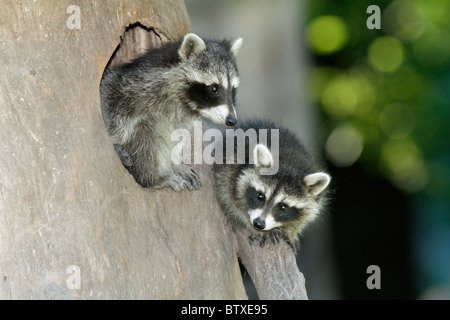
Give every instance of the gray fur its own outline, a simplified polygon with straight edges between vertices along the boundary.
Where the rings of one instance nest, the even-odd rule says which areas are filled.
[[[216,195],[222,209],[231,224],[236,228],[242,228],[248,231],[250,240],[257,240],[262,246],[267,239],[274,241],[283,239],[293,246],[298,243],[298,239],[302,231],[317,217],[324,202],[324,192],[330,181],[329,175],[323,172],[312,157],[305,149],[301,142],[290,131],[271,122],[253,121],[238,125],[245,131],[253,127],[259,134],[259,129],[268,129],[267,146],[259,144],[255,146],[253,150],[249,150],[250,143],[246,143],[246,156],[253,152],[254,164],[249,163],[248,155],[244,164],[215,164],[214,168]],[[279,129],[279,159],[272,158],[270,149],[271,143],[271,129]],[[279,168],[277,173],[273,175],[261,175],[260,168],[277,164]],[[285,210],[281,210],[282,204],[287,206]],[[260,193],[264,196],[264,200],[260,200]],[[229,147],[229,142],[222,145]],[[263,227],[259,230],[256,226]]]
[[[237,121],[234,105],[235,88],[240,81],[234,56],[243,40],[239,39],[232,43],[224,41],[203,40],[195,34],[187,34],[183,40],[167,43],[160,48],[154,49],[130,63],[124,64],[105,71],[100,87],[103,118],[110,137],[123,163],[139,184],[145,187],[161,188],[169,187],[176,191],[188,189],[192,190],[200,188],[200,182],[197,173],[188,165],[176,165],[171,162],[171,152],[176,142],[171,141],[171,133],[177,129],[187,129],[192,131],[194,121],[205,118],[224,125],[233,125]],[[219,90],[213,94],[211,88],[214,84]],[[222,112],[217,112],[218,106]]]

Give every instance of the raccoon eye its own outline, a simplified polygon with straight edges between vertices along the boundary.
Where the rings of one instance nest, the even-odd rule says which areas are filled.
[[[219,86],[214,84],[215,85],[211,85],[209,88],[211,93],[216,94],[220,93],[219,92]]]
[[[265,199],[265,195],[262,193],[258,193],[257,195],[257,199],[261,201],[264,201]]]
[[[282,203],[282,204],[279,205],[280,210],[284,211],[289,207],[287,205]]]

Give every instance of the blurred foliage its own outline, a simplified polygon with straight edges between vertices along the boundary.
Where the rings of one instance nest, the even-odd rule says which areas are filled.
[[[373,13],[366,13],[367,8],[374,3],[369,1],[349,1],[314,0],[309,2],[306,30],[307,44],[313,54],[315,62],[311,79],[313,97],[326,118],[325,141],[327,157],[335,166],[344,167],[358,162],[369,172],[382,175],[405,193],[414,194],[421,192],[450,203],[450,0],[414,0],[376,1],[376,5],[381,9],[381,29],[368,29],[366,22]]]
[[[450,55],[450,0],[409,0],[349,1],[314,0],[309,2],[305,39],[314,59],[311,77],[311,92],[326,121],[323,128],[325,149],[328,160],[341,171],[356,164],[358,169],[362,169],[367,179],[359,181],[358,187],[374,192],[381,204],[390,207],[375,213],[379,219],[390,224],[399,213],[388,209],[401,210],[398,199],[386,203],[386,194],[370,185],[365,185],[363,181],[371,181],[368,177],[383,177],[408,197],[412,209],[397,224],[407,230],[411,266],[414,276],[415,296],[450,299]],[[374,3],[381,9],[380,29],[369,29],[366,24],[367,20],[372,21],[373,10],[367,13],[367,8]],[[358,214],[363,210],[369,213],[372,206],[379,205],[365,195],[364,207],[359,207]],[[341,180],[342,196],[353,193],[351,189],[345,189],[345,181]],[[405,241],[404,236],[397,232],[395,243]],[[345,212],[351,212],[353,203],[340,208]],[[387,264],[390,260],[379,260]],[[349,223],[347,219],[341,227]]]

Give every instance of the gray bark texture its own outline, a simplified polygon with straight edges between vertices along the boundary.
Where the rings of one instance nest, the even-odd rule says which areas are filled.
[[[126,27],[138,23],[142,26],[127,32],[110,65],[128,61],[146,50],[165,41],[178,38],[190,30],[190,25],[184,2],[180,0],[127,1],[77,1],[81,19],[80,29],[69,29],[66,24],[72,13],[66,11],[73,1],[0,1],[0,61],[2,68],[0,75],[0,299],[246,299],[238,262],[238,254],[254,280],[260,298],[275,299],[306,299],[303,278],[296,265],[293,253],[284,247],[269,249],[249,247],[245,236],[233,233],[215,201],[213,175],[208,165],[195,166],[202,180],[202,188],[194,192],[173,192],[167,189],[155,191],[141,188],[122,165],[106,133],[100,110],[99,85],[103,71],[125,32]]]

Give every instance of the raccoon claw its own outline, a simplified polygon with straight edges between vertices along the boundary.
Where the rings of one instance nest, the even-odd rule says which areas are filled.
[[[186,189],[185,183],[187,182],[180,176],[175,174],[171,176],[165,181],[165,182],[163,186],[166,186],[172,188],[175,192],[181,191]]]
[[[255,241],[259,243],[260,247],[265,247],[267,241],[270,240],[273,245],[279,244],[280,240],[284,240],[289,246],[293,248],[293,246],[289,239],[278,229],[274,229],[274,230],[269,231],[262,234],[254,235],[250,235],[248,238],[249,244],[254,245]]]
[[[199,189],[201,187],[201,183],[198,175],[196,172],[193,168],[188,168],[188,170],[181,172],[176,173],[184,180],[184,184],[183,185],[190,191]]]
[[[185,184],[188,190],[190,190],[190,191],[199,189],[201,187],[201,183],[198,175],[194,169],[190,168],[189,169],[187,173],[179,173],[180,176],[184,179],[186,183]]]
[[[264,247],[267,240],[271,240],[271,241],[273,245],[278,244],[282,236],[281,233],[281,231],[277,229],[265,233],[261,238],[260,245],[262,247]]]
[[[201,183],[198,175],[194,169],[187,167],[175,172],[170,175],[160,184],[154,188],[161,188],[168,187],[172,188],[176,192],[180,191],[187,190],[191,191],[199,189],[201,187]]]
[[[286,240],[287,238],[282,232],[280,229],[274,229],[271,233],[271,238],[273,243],[279,243],[280,240]]]
[[[283,237],[283,241],[284,239],[285,241],[294,252],[295,252],[295,248],[293,243],[286,237]]]

